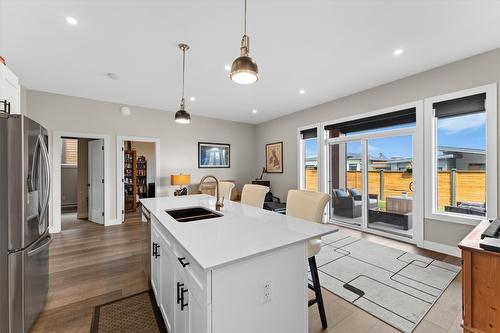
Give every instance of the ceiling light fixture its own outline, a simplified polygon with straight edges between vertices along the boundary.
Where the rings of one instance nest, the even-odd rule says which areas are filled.
[[[401,55],[404,51],[403,49],[399,48],[395,50],[394,50],[393,54],[397,56]]]
[[[305,90],[301,89],[300,91],[299,89],[299,94],[303,95],[304,93],[305,95]]]
[[[253,109],[252,112],[253,114],[257,114],[259,112],[255,109]]]
[[[196,99],[193,95],[191,98],[190,96],[190,101],[194,102],[195,100],[196,102]]]
[[[189,45],[182,43],[178,45],[181,50],[182,50],[183,54],[183,61],[182,82],[182,97],[180,105],[180,110],[176,112],[175,117],[175,121],[178,123],[185,124],[189,124],[191,121],[190,114],[186,111],[185,110],[185,96],[184,92],[185,82],[185,54],[188,49],[189,51]]]
[[[230,71],[231,69],[231,65],[225,65],[224,69],[227,71]]]
[[[255,82],[259,79],[257,63],[249,56],[249,37],[247,34],[247,0],[244,0],[244,34],[241,41],[241,48],[240,46],[241,56],[232,62],[230,77],[233,81],[239,84],[251,84]]]
[[[78,23],[78,21],[73,17],[66,17],[66,22],[72,25],[77,25]]]

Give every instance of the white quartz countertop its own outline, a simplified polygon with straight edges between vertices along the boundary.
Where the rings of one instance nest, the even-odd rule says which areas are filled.
[[[333,225],[315,223],[242,204],[230,201],[225,201],[221,209],[222,217],[183,223],[178,222],[164,211],[166,210],[199,206],[215,211],[215,197],[202,194],[185,196],[152,198],[140,200],[143,205],[170,233],[204,270],[208,270],[250,257],[310,239],[315,238],[338,231]]]

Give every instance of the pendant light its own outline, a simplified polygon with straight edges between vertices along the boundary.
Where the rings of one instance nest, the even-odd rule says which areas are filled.
[[[230,78],[235,82],[239,84],[251,84],[257,81],[259,77],[258,74],[258,68],[257,64],[249,55],[249,38],[246,32],[247,20],[247,0],[244,0],[244,34],[241,41],[241,56],[236,59],[232,64]]]
[[[175,117],[175,121],[178,123],[185,124],[189,124],[191,121],[190,114],[185,109],[185,95],[184,90],[185,84],[185,54],[188,49],[189,51],[189,45],[182,43],[178,45],[181,50],[182,50],[183,54],[183,61],[182,82],[182,97],[180,105],[180,110],[176,112]]]

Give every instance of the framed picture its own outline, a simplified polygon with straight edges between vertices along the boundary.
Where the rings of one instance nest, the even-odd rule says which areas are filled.
[[[275,142],[277,143],[266,144],[266,165],[267,173],[283,173],[283,142]]]
[[[198,168],[230,168],[230,144],[216,143],[202,142],[198,142]]]

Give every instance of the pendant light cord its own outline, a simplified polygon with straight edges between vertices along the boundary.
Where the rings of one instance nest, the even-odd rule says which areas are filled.
[[[182,97],[181,104],[184,105],[185,101],[185,53],[186,51],[184,47],[183,49],[183,64],[182,81]]]
[[[244,35],[247,35],[247,0],[244,0]]]

